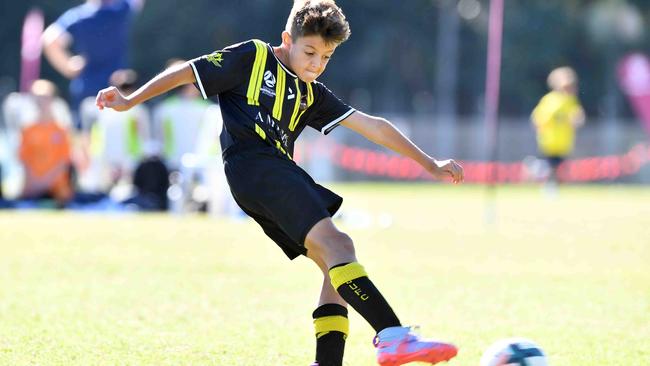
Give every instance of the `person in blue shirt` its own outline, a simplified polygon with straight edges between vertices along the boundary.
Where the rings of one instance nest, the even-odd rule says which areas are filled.
[[[43,37],[44,49],[44,54],[53,67],[64,76],[71,80],[70,87],[71,107],[76,110],[84,98],[95,95],[101,89],[107,85],[111,74],[118,69],[124,69],[128,67],[128,40],[133,14],[141,10],[146,0],[88,0],[83,4],[69,9],[45,30]]]
[[[374,142],[413,159],[435,178],[447,178],[456,183],[463,182],[463,168],[453,160],[437,160],[422,151],[387,120],[360,112],[346,104],[317,79],[324,71],[336,48],[350,36],[349,25],[342,11],[333,0],[296,0],[281,37],[282,43],[275,47],[256,39],[245,41],[167,69],[133,93],[125,95],[116,87],[105,88],[97,94],[96,103],[98,107],[124,111],[182,85],[195,84],[204,98],[219,101],[224,124],[220,137],[225,174],[233,197],[242,210],[259,224],[264,232],[291,260],[302,255],[313,261],[324,275],[317,309],[312,314],[316,339],[316,366],[342,366],[345,342],[349,330],[347,304],[357,311],[376,331],[377,362],[383,366],[395,366],[416,361],[433,364],[453,358],[458,351],[454,345],[420,337],[408,327],[403,326],[394,311],[357,260],[352,239],[335,226],[332,217],[342,203],[342,198],[314,181],[293,159],[294,143],[304,129],[309,127],[326,135],[339,126],[347,127]]]

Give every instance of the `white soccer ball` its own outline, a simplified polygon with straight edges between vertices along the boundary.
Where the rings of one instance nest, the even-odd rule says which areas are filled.
[[[512,338],[501,340],[495,343],[488,348],[483,355],[480,362],[480,366],[548,366],[547,360],[545,355],[541,348],[532,341],[524,338]]]

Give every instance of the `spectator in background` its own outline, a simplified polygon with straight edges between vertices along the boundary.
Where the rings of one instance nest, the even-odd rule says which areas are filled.
[[[83,4],[72,8],[67,11],[45,30],[43,37],[44,47],[44,54],[53,67],[64,76],[71,80],[70,86],[71,106],[75,112],[84,98],[95,95],[98,91],[107,85],[111,74],[118,69],[123,69],[127,67],[128,41],[132,15],[143,7],[145,0],[88,0]]]
[[[169,179],[169,172],[165,164],[160,157],[156,154],[155,149],[146,148],[147,152],[145,158],[138,164],[133,175],[133,195],[122,203],[128,205],[132,205],[139,210],[144,211],[165,211],[168,207],[168,201],[167,192],[170,186]]]
[[[576,95],[578,90],[578,79],[574,70],[569,67],[560,67],[553,70],[546,80],[551,91],[543,97],[533,111],[531,119],[536,131],[539,151],[548,164],[550,171],[548,175],[548,182],[552,184],[558,183],[558,167],[573,150],[575,138],[575,131],[585,123],[585,113]]]
[[[25,177],[22,198],[27,199],[53,198],[61,208],[73,197],[73,187],[70,176],[71,168],[71,145],[69,131],[56,121],[52,108],[52,103],[56,95],[56,88],[53,83],[45,80],[37,80],[32,85],[31,92],[34,97],[38,110],[37,120],[22,129],[19,150],[19,157],[24,167]]]
[[[186,211],[209,210],[214,213],[226,213],[228,206],[229,192],[225,184],[219,139],[219,133],[222,127],[221,113],[218,106],[202,98],[198,89],[191,84],[180,86],[177,92],[163,100],[153,111],[153,135],[162,148],[162,156],[173,174],[170,178],[178,195],[172,195],[172,208],[176,211]],[[182,66],[186,60],[172,59],[167,64],[167,68]]]
[[[102,193],[108,193],[116,186],[131,186],[133,173],[136,166],[145,157],[144,148],[151,138],[149,111],[145,105],[140,105],[124,114],[111,110],[98,111],[95,106],[95,97],[90,97],[82,102],[81,109],[82,129],[86,148],[90,161],[88,169],[80,175],[80,186],[85,192]],[[137,73],[132,70],[118,70],[110,76],[110,85],[134,91],[137,80]],[[124,193],[114,198],[120,201],[131,195],[129,189]]]
[[[188,153],[195,154],[204,153],[198,150],[204,146],[199,143],[200,135],[207,133],[206,127],[216,125],[210,119],[220,119],[220,111],[211,107],[215,106],[202,98],[198,89],[189,83],[179,88],[178,92],[168,97],[155,107],[153,111],[153,135],[163,148],[163,156],[171,170],[181,170],[183,155]],[[215,152],[220,152],[217,133],[210,133],[210,138],[213,142],[211,149]],[[167,62],[167,68],[176,67],[185,63],[187,61],[174,59]]]
[[[2,162],[2,179],[4,198],[12,200],[19,198],[22,194],[24,179],[24,168],[19,156],[19,150],[23,131],[40,120],[41,110],[38,100],[40,98],[28,90],[24,92],[12,92],[2,101],[2,112],[4,119],[4,124],[0,130],[0,155]],[[64,130],[72,133],[72,116],[67,102],[58,95],[53,95],[48,102],[48,108],[51,115],[51,120],[55,121]],[[41,91],[43,85],[48,83],[40,81],[32,85]],[[76,160],[78,149],[73,149],[73,161],[76,166]],[[51,84],[52,90],[56,89]]]

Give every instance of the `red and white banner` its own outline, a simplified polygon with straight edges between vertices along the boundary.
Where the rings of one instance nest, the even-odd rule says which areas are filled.
[[[626,56],[621,60],[618,66],[618,79],[622,90],[629,100],[631,105],[641,122],[650,137],[650,60],[646,55],[639,53],[635,53]]]
[[[294,153],[295,162],[301,163],[307,160],[327,158],[336,166],[346,171],[361,174],[367,177],[374,177],[395,180],[420,181],[433,179],[422,167],[409,158],[382,151],[354,147],[336,142],[328,142],[327,149],[309,144],[297,144]],[[571,159],[564,161],[559,168],[558,175],[564,182],[584,182],[613,181],[637,174],[641,169],[650,164],[650,145],[641,143],[632,147],[625,153],[618,155],[595,156]],[[508,162],[486,161],[460,161],[464,169],[466,182],[482,184],[491,183],[525,183],[531,181],[530,175],[525,164],[520,161]]]

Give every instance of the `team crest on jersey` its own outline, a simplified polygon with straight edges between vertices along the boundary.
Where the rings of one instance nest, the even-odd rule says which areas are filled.
[[[300,111],[304,111],[307,107],[307,95],[302,95],[301,98],[299,108]]]
[[[270,70],[267,70],[264,74],[264,81],[267,87],[268,86],[270,88],[274,88],[276,83],[276,79],[275,77]]]
[[[213,64],[217,67],[221,67],[222,66],[221,63],[223,60],[223,56],[222,52],[214,52],[206,57],[207,61],[211,62]]]

